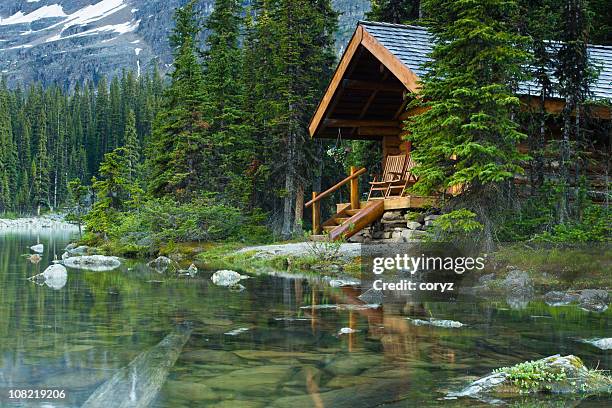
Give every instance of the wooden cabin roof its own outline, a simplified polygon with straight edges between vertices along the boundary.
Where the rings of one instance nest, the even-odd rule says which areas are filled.
[[[326,138],[335,138],[339,136],[346,139],[378,139],[386,135],[396,134],[401,126],[400,116],[408,103],[419,90],[419,79],[426,71],[425,63],[429,61],[429,55],[433,45],[431,36],[424,27],[361,21],[345,50],[330,84],[311,121],[309,128],[310,136]],[[600,46],[588,46],[589,55],[599,72],[599,76],[591,88],[593,99],[612,101],[612,47]],[[534,82],[526,82],[520,85],[519,95],[539,95],[539,89]]]

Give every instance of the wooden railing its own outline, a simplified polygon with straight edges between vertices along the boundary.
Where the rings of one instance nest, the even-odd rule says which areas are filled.
[[[351,209],[360,209],[359,190],[359,177],[366,172],[366,168],[357,169],[356,167],[351,167],[350,171],[350,175],[329,189],[321,193],[313,192],[311,200],[305,204],[306,209],[312,205],[312,226],[313,234],[318,235],[321,231],[321,200],[336,191],[344,185],[350,182],[350,203]]]

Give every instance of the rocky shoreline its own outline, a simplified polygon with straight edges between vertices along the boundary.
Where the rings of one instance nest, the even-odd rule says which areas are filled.
[[[11,219],[0,219],[0,230],[15,229],[53,229],[74,230],[78,230],[78,226],[65,220],[65,216],[61,214],[51,214],[38,217],[26,217]]]

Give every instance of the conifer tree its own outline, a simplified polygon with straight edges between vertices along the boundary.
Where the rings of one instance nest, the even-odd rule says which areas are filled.
[[[299,231],[302,219],[305,184],[312,176],[313,168],[307,164],[307,157],[312,155],[312,145],[306,131],[310,116],[330,76],[335,57],[333,48],[334,36],[337,26],[337,14],[333,9],[330,1],[324,0],[313,3],[305,0],[270,0],[262,2],[255,28],[255,53],[249,53],[248,57],[257,68],[252,77],[260,84],[254,89],[260,102],[256,108],[256,122],[259,128],[258,133],[264,135],[269,153],[263,156],[270,176],[267,191],[276,191],[282,202],[282,234],[288,237]],[[266,199],[271,200],[268,193]]]
[[[407,123],[415,149],[412,156],[419,165],[415,171],[420,177],[414,189],[427,193],[438,192],[454,186],[462,186],[464,191],[462,197],[480,216],[487,226],[487,239],[491,237],[488,211],[502,192],[503,182],[522,171],[520,164],[526,158],[518,152],[517,143],[525,137],[519,130],[513,116],[520,103],[513,88],[522,76],[522,66],[529,56],[524,49],[525,39],[513,31],[517,11],[516,2],[503,0],[457,0],[425,0],[424,5],[429,19],[429,29],[435,41],[428,73],[423,77],[422,100],[420,104],[428,110]]]
[[[41,105],[37,109],[37,114],[34,119],[35,125],[33,135],[36,142],[36,150],[33,158],[32,173],[33,182],[32,186],[33,192],[33,199],[37,214],[40,215],[43,206],[50,207],[49,194],[49,187],[50,181],[49,176],[50,172],[49,165],[49,158],[47,148],[47,127],[45,107]]]
[[[171,74],[171,82],[165,93],[165,97],[154,125],[152,143],[149,158],[149,190],[155,196],[170,196],[182,200],[187,200],[197,194],[205,176],[202,171],[211,169],[202,169],[202,164],[205,160],[205,152],[212,148],[207,137],[209,125],[205,108],[203,76],[198,57],[196,39],[200,29],[194,9],[195,1],[190,1],[187,5],[177,10],[175,16],[176,26],[171,37],[171,44],[175,47],[174,58],[174,70]]]
[[[124,144],[127,166],[128,180],[133,183],[138,179],[138,167],[140,160],[140,145],[136,129],[136,125],[134,112],[130,109],[127,114],[124,138]]]
[[[206,151],[207,165],[218,170],[211,174],[205,187],[207,190],[220,192],[227,201],[243,206],[249,201],[251,185],[245,175],[249,164],[253,159],[252,127],[246,119],[244,98],[246,91],[242,77],[242,53],[239,43],[242,7],[239,0],[216,0],[214,10],[209,17],[205,26],[209,33],[206,42],[206,51],[204,55],[204,80],[207,104],[210,108],[210,149]]]

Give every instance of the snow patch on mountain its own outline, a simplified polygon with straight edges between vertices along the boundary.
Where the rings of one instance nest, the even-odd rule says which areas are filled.
[[[67,17],[61,5],[56,4],[51,5],[43,6],[31,12],[32,13],[25,14],[21,11],[19,11],[13,15],[5,19],[0,18],[0,25],[10,25],[30,23],[46,18],[63,17]]]

